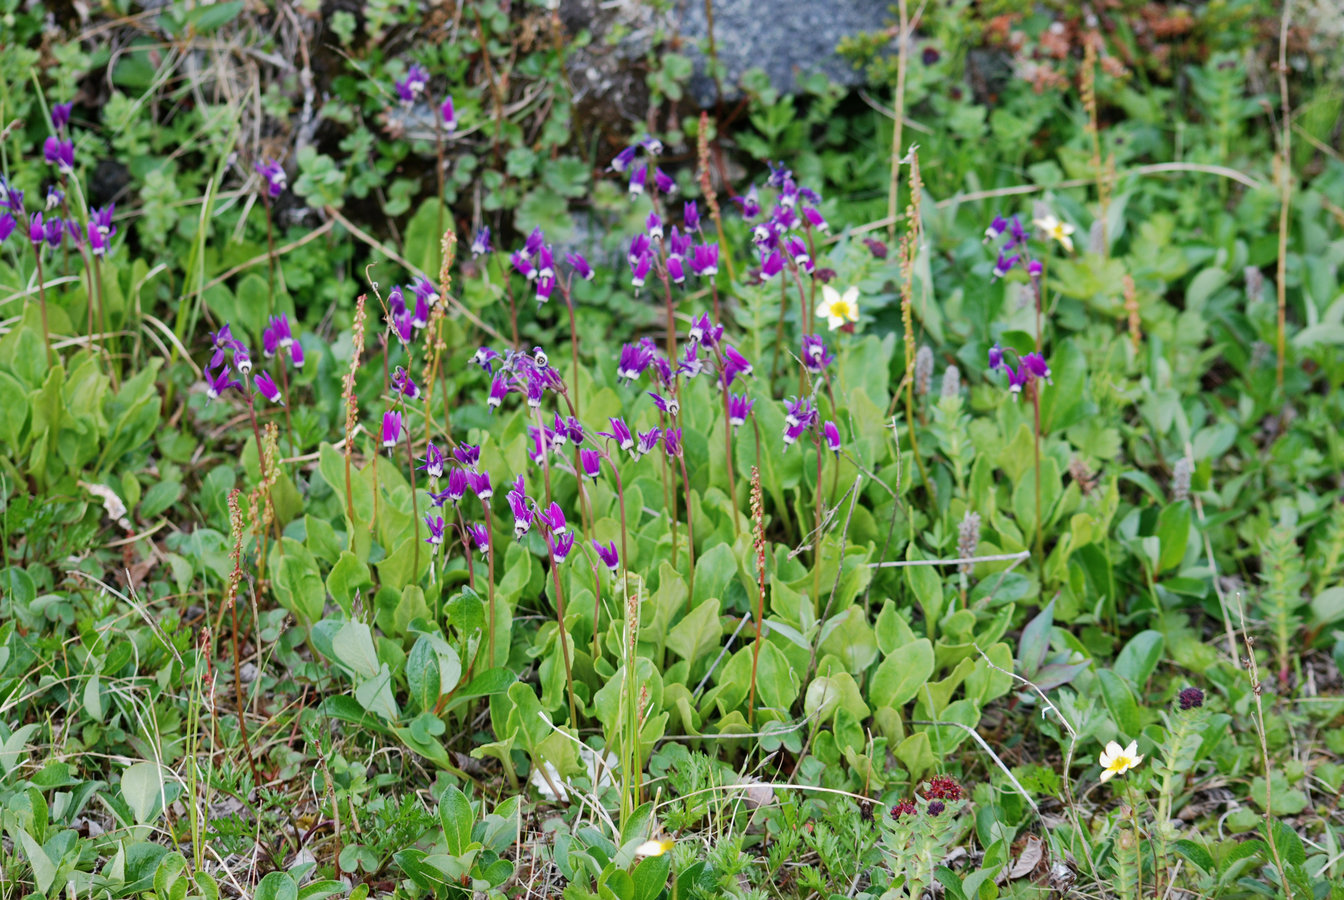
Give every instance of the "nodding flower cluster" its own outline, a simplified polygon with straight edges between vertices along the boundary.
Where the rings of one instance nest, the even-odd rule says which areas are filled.
[[[783,434],[783,441],[786,448],[790,447],[804,434],[811,430],[818,429],[818,439],[825,442],[828,449],[838,455],[842,448],[838,427],[832,420],[823,422],[811,398],[796,399],[791,398],[783,401],[785,409],[785,430]]]
[[[607,170],[620,174],[629,173],[628,190],[630,196],[635,197],[644,194],[648,183],[648,169],[651,164],[654,168],[654,182],[657,192],[666,197],[676,192],[676,184],[673,178],[656,165],[656,157],[662,153],[663,145],[658,139],[646,134],[643,138],[622,150],[612,161]],[[645,162],[638,162],[637,158],[641,148],[645,153]]]
[[[1051,371],[1045,360],[1040,354],[1032,352],[1020,356],[1018,365],[1015,369],[1005,358],[1005,352],[997,343],[989,350],[988,357],[989,366],[992,371],[1001,370],[1009,375],[1009,391],[1016,398],[1028,386],[1038,379],[1051,383]]]
[[[689,273],[701,278],[710,278],[718,273],[719,247],[717,243],[695,243],[694,235],[700,232],[700,217],[694,201],[685,204],[681,226],[675,224],[665,231],[663,218],[655,211],[650,212],[645,223],[645,230],[634,237],[629,246],[627,257],[631,272],[631,284],[636,288],[642,288],[651,274],[657,274],[673,284],[684,285]]]
[[[72,103],[53,104],[50,119],[54,134],[45,139],[43,146],[43,159],[55,168],[59,184],[49,184],[44,195],[44,208],[30,213],[25,210],[23,191],[13,186],[0,174],[0,245],[23,225],[34,252],[41,255],[44,247],[56,250],[68,239],[80,252],[86,247],[92,256],[101,257],[108,253],[110,238],[117,233],[112,219],[115,204],[89,211],[88,222],[83,224],[71,216],[67,199],[68,180],[74,175],[76,158],[74,143],[68,132]],[[50,215],[60,209],[62,216]]]
[[[761,282],[769,280],[791,265],[799,272],[813,274],[816,270],[810,247],[812,231],[827,232],[829,225],[818,209],[822,197],[810,188],[796,183],[790,170],[781,163],[771,163],[767,185],[776,189],[775,204],[769,216],[762,218],[764,212],[755,184],[743,196],[733,198],[747,221],[759,220],[753,226],[752,235],[760,260],[760,267],[755,273]]]
[[[406,288],[395,286],[390,290],[387,301],[388,322],[396,336],[404,346],[409,344],[417,332],[429,326],[430,312],[438,303],[440,296],[433,283],[423,276],[419,276]],[[408,301],[406,295],[408,290],[414,298]]]
[[[409,109],[413,107],[428,87],[430,75],[420,64],[412,63],[408,68],[404,78],[394,81],[393,88],[398,99],[404,108]],[[455,131],[458,123],[453,100],[449,94],[437,108],[436,112],[445,130],[450,134]]]
[[[1015,214],[1010,221],[997,214],[983,234],[985,243],[992,243],[1007,233],[1008,238],[1000,249],[992,271],[992,279],[997,280],[1005,276],[1020,264],[1032,280],[1039,279],[1043,270],[1043,265],[1040,260],[1033,258],[1030,253],[1029,235]]]
[[[562,284],[558,278],[558,271],[551,247],[546,241],[543,231],[538,227],[528,236],[523,247],[511,254],[510,262],[517,273],[535,285],[535,298],[539,306],[549,301],[557,286],[561,288],[562,296],[567,298],[574,275],[584,280],[591,280],[596,273],[581,253],[566,253],[565,260],[570,267],[570,279]],[[475,255],[479,244],[481,253],[489,253],[489,229],[481,229],[473,242],[472,251]]]
[[[254,364],[245,344],[232,334],[230,324],[225,323],[219,330],[210,334],[212,355],[204,371],[207,397],[211,400],[217,399],[229,388],[244,390],[245,383],[232,377],[231,371],[235,371],[245,379],[254,370]],[[266,359],[279,358],[281,366],[286,366],[284,355],[289,356],[288,364],[298,370],[303,368],[305,359],[302,345],[294,338],[287,314],[271,317],[263,332],[263,352]],[[271,403],[284,404],[284,394],[269,371],[261,370],[251,376],[257,392]],[[282,378],[282,383],[287,383],[287,378]]]

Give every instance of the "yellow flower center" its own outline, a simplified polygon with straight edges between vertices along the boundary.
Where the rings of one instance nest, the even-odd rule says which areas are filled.
[[[842,299],[840,299],[831,304],[830,313],[831,317],[846,318],[855,318],[855,311],[853,305]]]
[[[1111,764],[1108,768],[1108,771],[1120,771],[1130,766],[1131,764],[1131,759],[1126,756],[1118,756]]]

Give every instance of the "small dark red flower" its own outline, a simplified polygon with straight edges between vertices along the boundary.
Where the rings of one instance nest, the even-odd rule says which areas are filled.
[[[898,820],[907,815],[913,815],[917,814],[918,810],[914,803],[909,800],[901,800],[891,808],[890,814],[893,819]]]
[[[1179,705],[1181,710],[1189,710],[1202,707],[1204,703],[1204,693],[1200,689],[1193,687],[1186,687],[1179,692],[1178,697]]]

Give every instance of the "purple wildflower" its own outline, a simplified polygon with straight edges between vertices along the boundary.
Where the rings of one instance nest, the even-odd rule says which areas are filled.
[[[490,230],[489,226],[482,226],[475,234],[471,246],[471,252],[474,257],[491,253]]]
[[[305,359],[304,352],[301,344],[296,340],[289,348],[291,361],[296,369],[302,369],[304,365]]]
[[[1043,379],[1051,384],[1051,372],[1049,366],[1041,355],[1035,352],[1031,352],[1024,355],[1021,360],[1021,364],[1033,377]]]
[[[553,500],[546,509],[538,514],[538,518],[544,527],[549,531],[556,534],[564,534],[568,529],[566,518],[560,506]]]
[[[408,107],[413,104],[426,87],[429,75],[419,64],[413,64],[408,68],[406,78],[395,81],[394,87],[401,102]]]
[[[609,419],[612,429],[611,433],[599,432],[598,436],[609,438],[616,441],[621,450],[630,451],[635,445],[635,441],[631,431],[622,418],[612,417]]]
[[[472,357],[471,362],[480,366],[489,374],[492,373],[492,361],[499,358],[499,354],[488,346],[480,346]]]
[[[417,399],[420,393],[419,389],[412,378],[403,367],[398,366],[391,377],[392,386],[404,396],[412,400]]]
[[[638,436],[638,444],[636,452],[637,457],[642,456],[657,447],[662,432],[660,428],[655,427],[646,432],[641,432]]]
[[[1008,221],[1001,216],[997,214],[984,232],[984,240],[986,243],[996,240],[1008,228]]]
[[[447,96],[441,105],[439,110],[442,121],[446,130],[450,133],[456,130],[457,124],[457,120],[453,100],[451,96]]]
[[[439,547],[443,542],[445,530],[445,523],[441,515],[425,514],[424,521],[429,530],[429,534],[425,541],[435,547]]]
[[[817,335],[805,335],[802,340],[802,360],[805,367],[810,373],[819,374],[825,370],[834,360],[834,356],[828,352],[824,339]]]
[[[660,168],[655,167],[655,186],[660,193],[669,196],[676,192],[676,184],[674,179]]]
[[[231,376],[230,371],[227,367],[216,373],[207,367],[204,371],[207,395],[211,400],[218,399],[224,391],[230,388],[243,389],[243,384]]]
[[[512,264],[518,273],[530,281],[536,278],[536,269],[528,257],[521,252],[515,252],[510,258]]]
[[[0,243],[7,239],[14,231],[17,226],[15,219],[9,211],[0,212]]]
[[[592,544],[599,558],[608,568],[614,576],[619,566],[619,558],[614,540],[608,545],[604,545],[596,539],[592,539]]]
[[[612,161],[608,170],[620,173],[627,171],[635,159],[638,149],[637,145],[632,145],[622,150]]]
[[[472,471],[476,471],[479,462],[480,454],[480,449],[479,445],[459,444],[453,451],[453,456],[459,463]]]
[[[679,403],[675,397],[668,399],[655,392],[649,391],[648,394],[654,401],[656,407],[662,412],[675,417],[679,411]]]
[[[829,229],[828,223],[818,210],[810,206],[802,206],[803,217],[809,225],[821,232],[827,232]]]
[[[992,271],[992,276],[994,280],[1004,277],[1020,259],[1020,256],[1016,254],[1009,256],[1005,256],[1004,252],[1000,252],[996,262]]]
[[[65,141],[55,136],[49,136],[44,143],[44,159],[50,164],[54,165],[61,174],[72,174],[74,170],[74,149],[72,141]]]
[[[113,215],[115,208],[115,202],[102,208],[94,209],[90,214],[90,225],[96,227],[102,235],[109,238],[115,235],[117,230],[113,222]]]
[[[827,420],[823,427],[823,436],[829,449],[837,455],[841,452],[841,440],[838,428],[834,422]]]
[[[645,231],[651,241],[661,241],[664,233],[662,220],[656,211],[651,211],[646,220],[645,227]]]
[[[426,453],[423,460],[424,464],[417,469],[421,471],[425,471],[431,479],[438,479],[443,475],[445,462],[443,452],[432,442],[428,442],[426,449]]]
[[[389,449],[395,447],[400,440],[402,427],[402,416],[400,412],[394,411],[386,411],[383,416],[382,427],[382,446]]]
[[[584,475],[596,481],[601,471],[601,457],[597,450],[588,448],[580,450],[580,461]]]
[[[266,372],[262,372],[254,376],[254,382],[258,391],[269,401],[273,403],[280,403],[282,397],[280,389],[278,388],[270,374]]]
[[[716,275],[718,271],[719,246],[717,242],[709,244],[698,245],[694,248],[692,256],[692,269],[696,275],[702,277]]]
[[[761,213],[756,186],[752,185],[746,195],[742,197],[734,197],[733,200],[739,207],[744,217],[749,220],[757,217]]]
[[[535,515],[528,505],[526,495],[518,492],[509,492],[508,500],[514,519],[515,537],[521,539],[530,529]]]
[[[35,247],[39,247],[45,240],[45,230],[43,220],[43,215],[40,211],[31,215],[29,221],[29,239],[31,244]]]
[[[638,379],[648,367],[653,358],[653,353],[646,347],[641,344],[627,344],[622,347],[618,360],[617,377],[623,381],[632,381]]]
[[[683,213],[684,224],[687,232],[698,232],[700,227],[700,218],[696,201],[692,200],[684,203],[684,215]]]
[[[755,401],[751,399],[746,395],[729,394],[728,408],[730,425],[737,426],[743,425],[750,414]]]
[[[657,138],[647,133],[639,140],[638,145],[644,148],[646,152],[654,156],[662,155],[664,148],[662,142]]]
[[[636,197],[642,195],[645,190],[647,175],[647,171],[646,166],[641,165],[632,170],[631,176],[629,181],[628,190],[630,197]]]
[[[277,160],[267,160],[254,163],[254,170],[263,177],[267,184],[267,195],[272,199],[279,197],[287,187],[287,175]]]
[[[681,442],[682,432],[682,428],[667,428],[663,434],[663,441],[664,449],[668,457],[673,458],[681,457],[682,447]]]
[[[780,254],[777,250],[771,252],[768,257],[763,255],[762,262],[761,276],[762,280],[768,280],[783,271],[784,262]]]
[[[489,473],[485,471],[468,473],[468,482],[471,489],[481,501],[488,501],[493,495],[493,489]]]
[[[725,345],[724,349],[723,376],[725,387],[730,386],[738,375],[750,375],[754,368],[732,345]]]
[[[466,527],[468,533],[477,547],[484,555],[488,552],[490,541],[490,537],[488,529],[482,524],[474,523]]]
[[[548,538],[548,544],[554,561],[557,565],[564,562],[574,546],[575,540],[573,533],[558,533],[552,538]]]
[[[447,498],[456,506],[465,494],[468,486],[468,476],[465,470],[456,467],[448,470],[446,492]]]
[[[1004,366],[1004,356],[1002,348],[998,343],[992,346],[988,352],[988,365],[991,370],[997,370]]]
[[[565,258],[575,273],[582,279],[591,281],[595,277],[595,272],[584,256],[578,253],[568,253]]]
[[[652,264],[652,255],[646,252],[631,266],[632,272],[631,284],[636,288],[641,288],[644,284]]]
[[[51,111],[51,121],[54,128],[59,131],[63,130],[68,124],[70,120],[73,104],[72,102],[53,104]]]

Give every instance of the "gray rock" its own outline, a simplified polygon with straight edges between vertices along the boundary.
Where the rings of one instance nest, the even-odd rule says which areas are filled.
[[[837,83],[850,86],[864,83],[863,73],[835,51],[841,39],[862,32],[880,31],[888,26],[892,17],[886,0],[713,0],[713,26],[716,54],[723,69],[722,87],[727,100],[740,96],[739,80],[749,68],[760,67],[766,72],[773,87],[784,93],[796,92],[798,75],[819,71]],[[683,0],[685,14],[679,25],[697,67],[689,89],[695,101],[706,108],[715,102],[715,85],[706,70],[706,60],[700,48],[709,33],[703,0]]]

